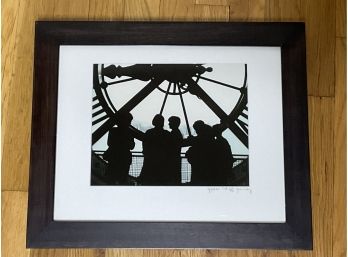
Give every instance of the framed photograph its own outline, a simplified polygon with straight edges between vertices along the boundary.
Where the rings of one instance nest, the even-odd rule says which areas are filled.
[[[57,22],[44,21],[36,23],[33,108],[27,240],[27,247],[208,248],[247,248],[312,249],[308,141],[305,36],[304,23],[176,23],[154,22]]]

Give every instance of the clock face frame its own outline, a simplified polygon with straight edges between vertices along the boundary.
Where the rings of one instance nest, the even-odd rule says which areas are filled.
[[[245,147],[248,147],[248,122],[247,75],[247,64],[244,65],[244,80],[241,86],[230,85],[221,81],[209,78],[209,73],[214,72],[209,66],[198,64],[137,64],[123,67],[114,65],[95,64],[93,72],[93,88],[94,94],[93,99],[92,126],[99,127],[92,134],[92,144],[94,144],[112,128],[117,122],[117,118],[119,111],[123,111],[130,112],[149,95],[154,91],[157,90],[163,93],[163,102],[157,113],[162,114],[168,98],[175,97],[180,98],[188,134],[192,136],[192,124],[189,123],[183,95],[188,94],[194,95],[210,108],[219,119],[222,130],[229,129]],[[211,82],[213,85],[226,87],[231,89],[231,95],[234,91],[239,96],[235,105],[228,114],[208,95],[200,85],[200,80]],[[120,108],[116,109],[114,104],[108,92],[108,88],[118,84],[126,87],[130,81],[138,81],[142,83],[148,83],[138,93]],[[132,126],[130,127],[134,132],[135,138],[141,140],[144,132]]]
[[[93,69],[93,90],[92,113],[92,175],[93,173],[93,155],[98,158],[97,162],[103,161],[102,149],[95,150],[95,146],[101,138],[106,136],[110,130],[118,124],[118,117],[120,112],[129,112],[133,114],[132,111],[147,98],[156,91],[161,94],[161,103],[158,107],[158,114],[162,114],[170,98],[177,98],[181,105],[180,112],[184,114],[181,122],[186,128],[182,147],[190,146],[190,141],[187,139],[194,134],[194,130],[188,114],[188,109],[189,105],[185,104],[186,95],[194,98],[203,104],[215,115],[218,122],[210,125],[218,125],[221,132],[231,132],[240,145],[247,149],[248,147],[248,108],[247,85],[247,64],[243,64],[243,77],[239,85],[228,83],[226,81],[227,74],[221,79],[213,76],[216,69],[206,64],[94,64]],[[230,94],[234,96],[235,100],[231,107],[227,110],[219,106],[221,104],[211,95],[212,91],[207,92],[204,83],[210,83],[211,86],[222,87],[229,90]],[[117,87],[121,86],[126,88],[132,83],[137,83],[139,90],[128,99],[124,100],[122,104],[118,104],[116,99],[110,91],[111,87]],[[143,141],[145,130],[133,125],[129,127],[133,134],[134,138]],[[248,155],[239,155],[233,150],[233,155],[237,160],[238,164],[242,163],[246,164],[248,170]],[[140,157],[142,152],[133,152],[133,156]],[[170,117],[164,115],[165,121]],[[229,142],[232,149],[235,147]],[[236,156],[242,156],[241,160]]]

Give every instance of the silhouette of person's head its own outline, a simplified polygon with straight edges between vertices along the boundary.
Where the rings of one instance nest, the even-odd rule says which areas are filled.
[[[133,118],[132,114],[131,114],[127,112],[123,112],[119,114],[118,119],[118,125],[121,127],[126,127],[130,126],[131,122],[133,119]]]
[[[203,127],[203,131],[202,133],[206,138],[213,139],[215,135],[214,136],[214,131],[212,127],[210,125],[206,124],[205,123]]]
[[[202,135],[203,133],[204,135],[204,127],[206,124],[201,120],[197,120],[199,121],[195,121],[193,125],[193,127],[195,130],[198,136]]]
[[[152,121],[152,125],[156,128],[163,128],[164,124],[164,117],[162,115],[158,114],[156,115],[155,115]]]
[[[218,137],[222,136],[222,132],[223,130],[221,124],[217,124],[212,126],[214,135]]]
[[[176,116],[172,116],[168,119],[169,123],[169,127],[172,129],[178,129],[180,124],[180,118]]]

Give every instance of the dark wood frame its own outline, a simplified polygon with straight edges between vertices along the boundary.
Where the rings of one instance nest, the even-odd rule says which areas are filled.
[[[35,44],[34,77],[32,120],[29,200],[27,236],[27,247],[34,248],[65,247],[90,247],[155,248],[239,248],[312,249],[311,210],[309,171],[307,104],[305,35],[305,27],[303,23],[197,23],[131,22],[62,22],[40,21],[36,23]],[[282,68],[285,179],[286,215],[286,223],[253,223],[165,222],[59,222],[53,220],[57,102],[59,45],[194,45],[223,46],[281,46]]]

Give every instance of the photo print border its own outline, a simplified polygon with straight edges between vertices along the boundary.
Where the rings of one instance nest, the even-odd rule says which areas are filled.
[[[93,75],[91,185],[192,186],[249,186],[248,161],[248,125],[247,64],[228,63],[212,64],[93,64]],[[160,126],[152,128],[151,120],[154,117],[163,119]],[[122,126],[122,117],[129,117],[129,124]],[[161,78],[160,82],[154,83],[157,78]],[[117,125],[121,121],[121,128]],[[196,129],[200,132],[198,137]]]

